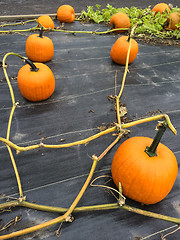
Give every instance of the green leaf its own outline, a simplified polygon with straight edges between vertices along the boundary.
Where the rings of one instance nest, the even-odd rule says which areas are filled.
[[[163,26],[167,19],[170,13],[177,11],[180,12],[180,8],[173,8],[169,14],[168,12],[166,12],[162,14],[158,13],[155,16],[154,14],[151,10],[151,6],[148,7],[144,9],[139,8],[135,7],[127,8],[128,7],[122,8],[116,8],[109,4],[108,3],[104,9],[100,9],[102,5],[96,4],[94,10],[93,6],[89,6],[87,7],[87,11],[82,11],[81,16],[78,18],[81,20],[89,20],[93,21],[98,24],[104,22],[109,23],[112,16],[118,12],[125,12],[129,17],[131,25],[137,24],[136,31],[135,29],[135,34],[142,34],[164,38],[174,38],[179,39],[180,35],[179,30],[169,31],[164,29]],[[178,25],[176,26],[180,28],[180,24],[176,24]]]

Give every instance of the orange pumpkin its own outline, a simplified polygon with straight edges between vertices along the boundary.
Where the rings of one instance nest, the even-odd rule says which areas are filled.
[[[110,53],[110,55],[112,59],[115,63],[117,63],[121,65],[125,65],[126,63],[127,54],[129,46],[128,36],[120,36],[122,37],[118,38],[112,47]],[[132,38],[131,45],[131,46],[129,58],[129,64],[133,62],[135,59],[137,55],[138,51],[138,43],[133,39]]]
[[[51,17],[47,15],[44,15],[40,16],[37,20],[37,24],[38,22],[39,27],[41,27],[41,25],[46,28],[49,28],[54,29],[54,23]]]
[[[179,28],[175,25],[179,23],[180,23],[180,13],[178,12],[174,12],[172,13],[171,13],[166,23],[165,24],[165,28],[172,30],[178,29]]]
[[[153,204],[158,202],[165,198],[172,188],[176,179],[178,171],[178,166],[175,155],[173,153],[169,148],[162,144],[157,141],[157,134],[152,144],[153,139],[146,137],[133,137],[123,142],[116,152],[113,159],[111,168],[112,176],[114,182],[117,187],[119,187],[119,181],[122,185],[122,191],[124,195],[136,201],[140,202],[144,204]],[[151,143],[151,147],[147,148]]]
[[[156,15],[159,11],[161,14],[167,10],[169,13],[170,11],[170,7],[165,3],[160,3],[156,5],[155,5],[152,10],[153,13],[154,11]]]
[[[57,11],[57,17],[60,22],[70,23],[74,21],[75,17],[75,12],[73,7],[69,5],[63,5],[59,7]]]
[[[113,29],[120,28],[129,28],[130,26],[130,22],[129,18],[127,14],[123,12],[119,12],[115,14],[111,17],[110,22],[110,24]],[[126,30],[118,30],[115,32],[124,32],[128,30]]]
[[[50,97],[54,91],[55,89],[55,79],[53,74],[50,68],[44,64],[42,63],[33,63],[29,60],[26,60],[27,64],[22,67],[19,71],[18,73],[17,80],[19,89],[24,98],[25,98],[30,101],[35,102],[44,100]]]
[[[54,47],[53,43],[51,39],[45,36],[42,36],[43,27],[40,32],[40,34],[33,34],[28,37],[26,43],[25,48],[27,57],[31,60],[35,62],[46,62],[52,59],[52,58],[54,54]]]

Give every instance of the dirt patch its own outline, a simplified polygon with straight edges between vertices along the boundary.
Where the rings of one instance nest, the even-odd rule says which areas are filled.
[[[157,38],[153,37],[155,38],[149,36],[145,36],[143,37],[135,37],[135,39],[138,39],[136,40],[141,41],[151,45],[160,45],[173,46],[180,47],[180,40],[172,39],[165,39]]]

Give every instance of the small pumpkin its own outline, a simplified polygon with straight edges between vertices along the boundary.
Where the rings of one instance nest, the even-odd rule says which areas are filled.
[[[29,60],[28,59],[26,60],[27,64],[25,65],[19,70],[17,78],[18,86],[20,91],[24,98],[25,98],[30,101],[35,102],[41,101],[46,99],[50,97],[53,93],[55,89],[55,79],[53,73],[49,67],[42,63],[33,63]]]
[[[41,27],[41,25],[45,28],[49,28],[54,29],[54,23],[51,17],[47,15],[44,15],[40,16],[37,20],[37,24],[38,22],[39,27]]]
[[[171,13],[167,21],[164,26],[166,29],[175,30],[179,28],[175,25],[179,23],[180,23],[180,13],[178,12],[174,12],[172,13]]]
[[[110,22],[110,24],[113,29],[120,28],[129,28],[130,26],[130,22],[129,18],[127,14],[123,12],[119,12],[115,14],[111,17]],[[119,33],[124,32],[128,30],[117,30],[118,31],[115,31]]]
[[[75,17],[75,12],[73,7],[69,5],[63,5],[59,7],[57,11],[57,17],[60,22],[70,23],[74,21]]]
[[[126,64],[126,60],[129,47],[129,45],[128,36],[122,36],[118,38],[114,44],[111,49],[110,54],[111,57],[114,62],[120,64],[120,65],[124,65]],[[138,43],[133,39],[132,38],[131,45],[131,46],[129,58],[129,64],[133,62],[135,59],[137,55],[138,51]]]
[[[51,60],[54,54],[54,47],[53,43],[51,39],[45,36],[42,36],[43,28],[41,28],[40,34],[33,34],[28,37],[26,43],[25,48],[27,57],[32,61],[37,62],[46,62]]]
[[[121,144],[114,156],[111,167],[112,177],[115,184],[118,188],[120,182],[122,186],[122,191],[124,195],[134,200],[144,204],[154,204],[164,199],[171,190],[173,186],[177,176],[178,170],[178,166],[176,158],[172,151],[166,146],[159,142],[162,135],[162,130],[164,130],[160,128],[154,140],[150,138],[146,137],[134,137],[130,138]]]
[[[160,3],[158,4],[157,4],[153,7],[152,12],[155,12],[155,16],[159,11],[161,14],[166,11],[170,12],[170,6],[169,8],[168,4],[164,3]]]

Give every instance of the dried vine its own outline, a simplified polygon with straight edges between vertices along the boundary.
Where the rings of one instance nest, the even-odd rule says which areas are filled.
[[[122,136],[128,132],[128,128],[147,122],[160,120],[161,119],[165,119],[170,130],[176,135],[176,131],[170,120],[168,115],[164,114],[159,115],[142,119],[128,123],[121,123],[121,118],[119,114],[119,102],[124,86],[126,77],[128,70],[128,66],[131,43],[131,39],[135,28],[134,26],[131,31],[129,48],[128,51],[125,69],[123,78],[121,88],[117,96],[115,94],[116,104],[117,123],[114,124],[114,126],[99,133],[82,140],[69,143],[65,144],[51,145],[45,144],[41,141],[39,144],[28,146],[21,147],[17,145],[10,141],[10,132],[13,114],[18,103],[15,100],[13,89],[10,82],[7,72],[7,65],[5,64],[6,60],[9,55],[13,55],[18,57],[23,60],[27,59],[19,54],[13,53],[9,53],[4,56],[2,64],[3,69],[6,80],[9,87],[12,103],[12,107],[9,119],[6,138],[0,137],[0,141],[4,143],[7,147],[12,163],[15,173],[18,187],[19,191],[19,197],[17,200],[4,203],[0,204],[0,211],[10,207],[14,207],[18,206],[31,208],[43,211],[46,211],[62,213],[62,215],[49,221],[21,230],[4,235],[0,236],[0,240],[3,239],[8,239],[19,236],[39,230],[61,222],[71,222],[72,220],[71,216],[72,212],[83,211],[90,211],[110,209],[116,209],[121,208],[126,210],[132,212],[146,216],[160,219],[166,221],[172,222],[176,224],[180,224],[180,219],[162,215],[139,209],[129,206],[125,204],[119,204],[119,202],[112,204],[97,205],[93,206],[80,207],[76,207],[79,201],[83,195],[89,184],[93,176],[95,170],[98,163],[119,140]],[[89,174],[86,180],[79,193],[69,208],[65,208],[46,206],[41,205],[28,202],[22,191],[21,182],[15,160],[11,149],[15,149],[19,153],[22,151],[28,151],[33,150],[39,148],[65,148],[73,146],[87,143],[112,132],[116,132],[117,136],[115,140],[101,153],[99,157],[95,155],[92,156],[92,166],[90,170]],[[114,30],[103,32],[88,32],[86,33],[105,34],[114,31]],[[72,32],[72,31],[58,30],[55,31],[66,32]],[[38,26],[27,31],[37,30]],[[78,31],[79,33],[82,31]]]

